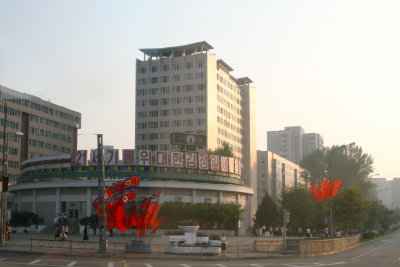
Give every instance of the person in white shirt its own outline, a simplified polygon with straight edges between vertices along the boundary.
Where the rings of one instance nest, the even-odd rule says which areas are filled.
[[[221,235],[220,242],[221,240],[221,251],[225,252],[224,251],[226,250],[227,240],[223,232]]]

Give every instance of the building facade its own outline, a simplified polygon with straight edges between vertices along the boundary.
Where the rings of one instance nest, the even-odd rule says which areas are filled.
[[[275,153],[295,163],[299,164],[304,156],[308,154],[317,149],[322,149],[324,145],[324,141],[321,135],[314,133],[305,133],[304,129],[300,126],[291,126],[279,131],[267,131],[267,150]]]
[[[259,206],[267,192],[273,199],[280,199],[282,194],[287,189],[305,185],[305,183],[301,176],[303,169],[298,165],[270,151],[263,151],[257,150],[257,201]]]
[[[99,195],[98,185],[99,171],[98,165],[93,165],[94,160],[89,160],[83,165],[79,165],[77,156],[75,164],[71,164],[71,155],[58,155],[38,158],[27,160],[22,163],[21,174],[16,185],[10,186],[10,191],[13,195],[13,209],[34,212],[44,219],[44,224],[53,226],[53,217],[57,214],[65,214],[70,226],[77,226],[80,219],[94,214],[93,202]],[[182,202],[199,203],[236,202],[245,208],[248,203],[249,196],[253,195],[253,189],[244,186],[241,177],[235,174],[218,171],[171,167],[160,167],[136,164],[125,164],[124,160],[105,166],[105,183],[106,187],[112,186],[114,182],[134,176],[141,177],[140,187],[137,198],[150,195],[159,190],[164,189],[158,202]],[[243,232],[245,224],[241,223],[239,230]]]
[[[73,153],[77,148],[77,131],[81,126],[81,114],[77,112],[41,99],[37,97],[10,89],[0,85],[0,99],[1,127],[4,127],[0,136],[1,140],[0,147],[1,149],[0,158],[3,159],[3,153],[4,149],[3,144],[4,137],[6,136],[8,143],[8,171],[10,183],[15,182],[20,173],[20,162],[31,158],[54,155],[69,153]],[[4,128],[5,110],[5,103],[7,106],[7,122]],[[3,161],[0,165],[3,166]],[[4,136],[4,129],[6,133]],[[14,135],[18,133],[21,135]]]
[[[255,90],[251,85],[252,81],[248,78],[236,78],[230,73],[234,70],[225,61],[218,59],[209,51],[214,48],[205,41],[181,46],[147,49],[140,49],[144,54],[143,60],[136,59],[136,89],[135,140],[136,150],[144,150],[181,151],[182,147],[170,143],[171,133],[197,134],[206,136],[206,144],[196,148],[198,152],[221,147],[225,143],[229,144],[233,151],[235,159],[242,163],[244,185],[250,188],[256,188],[256,178],[255,113]],[[256,198],[250,198],[246,207],[246,214],[249,223],[256,210]]]

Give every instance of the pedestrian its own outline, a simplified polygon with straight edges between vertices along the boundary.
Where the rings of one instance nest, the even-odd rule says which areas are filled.
[[[57,215],[55,215],[53,219],[54,226],[57,227],[57,226],[59,219]]]
[[[257,229],[255,225],[253,225],[252,230],[252,237],[256,237],[257,239]]]
[[[273,229],[271,225],[269,228],[270,237],[271,236],[273,236]]]
[[[60,235],[62,242],[64,239],[65,241],[67,237],[65,233],[65,226],[66,225],[62,224],[60,226]]]
[[[310,228],[307,228],[306,230],[306,234],[309,239],[311,236],[311,232]]]
[[[83,240],[89,240],[88,231],[87,225],[85,225],[83,232]]]
[[[224,252],[225,252],[227,244],[227,240],[223,232],[221,235],[220,242],[221,240],[221,251]]]
[[[266,228],[266,227],[264,224],[262,227],[262,235],[265,236]]]
[[[66,224],[64,225],[65,229],[65,233],[67,237],[69,234],[69,228],[68,224]]]
[[[6,228],[6,236],[7,234],[6,239],[8,240],[12,239],[10,238],[11,232],[11,227],[9,223],[7,221]]]

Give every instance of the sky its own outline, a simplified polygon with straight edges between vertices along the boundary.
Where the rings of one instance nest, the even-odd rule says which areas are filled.
[[[218,0],[191,1],[185,0],[119,1],[99,0],[0,0],[0,85],[33,95],[82,113],[82,126],[78,140],[78,149],[96,148],[96,133],[104,134],[104,145],[112,145],[116,148],[134,148],[135,72],[135,60],[144,58],[139,48],[159,48],[205,41],[214,47],[213,52],[233,68],[233,77],[250,77],[256,90],[257,149],[266,150],[266,131],[281,130],[286,126],[302,126],[307,133],[317,132],[323,136],[326,146],[347,144],[354,142],[374,158],[375,173],[388,179],[400,176],[399,152],[400,148],[400,104],[400,1],[370,1],[366,0],[320,1]]]

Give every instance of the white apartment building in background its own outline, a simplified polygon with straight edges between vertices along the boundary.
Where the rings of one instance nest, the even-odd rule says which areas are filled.
[[[270,151],[265,151],[257,150],[257,201],[259,206],[267,192],[273,199],[280,199],[283,192],[288,189],[303,185],[305,185],[304,181],[301,177],[301,173],[303,170],[300,166]]]
[[[291,126],[279,131],[267,131],[267,150],[275,153],[297,164],[299,164],[304,156],[308,154],[317,149],[322,149],[324,145],[324,141],[322,136],[316,133],[305,133],[304,129],[300,126]]]
[[[197,134],[206,136],[207,141],[205,146],[197,147],[197,151],[203,152],[209,149],[216,149],[226,143],[233,149],[234,157],[242,163],[242,173],[243,185],[248,188],[256,188],[257,169],[255,125],[255,88],[251,86],[252,81],[247,77],[237,78],[232,75],[233,68],[210,52],[213,48],[209,43],[203,41],[186,45],[162,48],[140,49],[143,54],[143,60],[136,59],[136,99],[135,122],[135,141],[136,151],[144,150],[161,151],[181,151],[182,147],[171,143],[171,133]],[[247,212],[247,219],[249,224],[256,210],[256,198],[235,193]],[[197,185],[193,184],[194,191]]]

